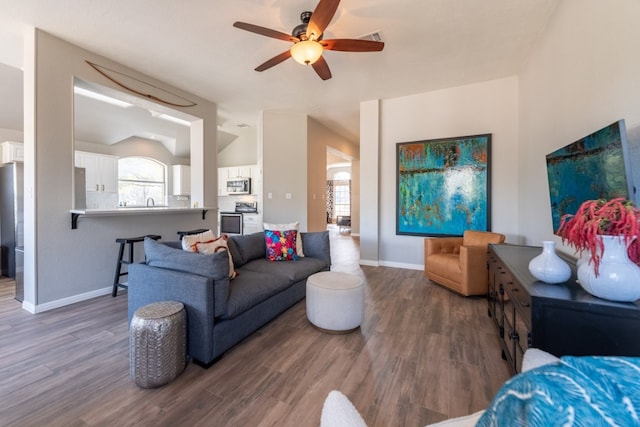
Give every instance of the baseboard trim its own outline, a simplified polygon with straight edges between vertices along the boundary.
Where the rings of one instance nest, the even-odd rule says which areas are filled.
[[[380,265],[378,261],[370,260],[366,260],[360,259],[359,262],[360,265],[375,267],[379,267]]]
[[[406,269],[415,270],[420,270],[420,271],[424,270],[424,265],[420,264],[415,264],[403,263],[384,261],[380,261],[380,266],[387,267]]]
[[[22,308],[34,314],[51,310],[69,305],[101,296],[111,294],[112,290],[111,286],[103,288],[97,290],[60,299],[46,303],[37,305],[29,304],[23,302]]]

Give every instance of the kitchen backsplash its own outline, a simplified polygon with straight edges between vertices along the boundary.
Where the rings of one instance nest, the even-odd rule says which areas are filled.
[[[170,207],[182,207],[186,208],[190,207],[190,197],[188,196],[179,196],[169,195],[167,201],[167,205]]]
[[[218,207],[220,212],[231,212],[235,211],[236,202],[257,202],[257,196],[253,195],[244,195],[240,196],[218,196]],[[261,212],[261,208],[259,205],[258,208],[259,212]]]
[[[86,192],[86,209],[117,209],[119,200],[118,193],[112,192]],[[170,207],[183,207],[187,208],[190,207],[190,196],[178,196],[168,195],[166,205]]]
[[[113,209],[117,208],[118,204],[118,193],[114,192],[86,192],[86,209]]]

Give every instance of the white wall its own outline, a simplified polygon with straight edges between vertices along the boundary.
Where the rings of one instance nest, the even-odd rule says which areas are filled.
[[[360,103],[360,214],[359,220],[360,224],[360,263],[364,265],[379,266],[379,247],[381,243],[379,239],[380,229],[379,219],[380,215],[379,206],[381,198],[380,193],[380,123],[381,119],[380,104],[379,100],[371,100]]]
[[[96,62],[196,102],[197,106],[183,109],[186,113],[205,119],[197,121],[195,127],[203,136],[201,144],[192,150],[192,169],[200,179],[191,186],[200,203],[217,203],[217,174],[215,168],[205,169],[204,164],[215,163],[217,105],[72,45],[39,30],[33,28],[25,38],[24,82],[25,204],[25,298],[24,307],[33,311],[39,311],[108,292],[113,278],[117,250],[115,238],[159,233],[167,240],[175,240],[177,230],[217,226],[216,212],[210,213],[204,221],[199,214],[93,218],[80,218],[78,229],[71,230],[69,210],[72,206],[73,146],[73,76],[117,89],[115,85],[102,77],[86,64],[85,60]]]
[[[264,222],[275,223],[286,223],[299,221],[301,230],[307,232],[307,116],[303,114],[263,111],[261,119],[261,130],[258,136],[259,152],[262,156],[263,178],[263,186]],[[286,193],[291,194],[291,199],[286,198]]]
[[[307,150],[307,177],[308,181],[307,192],[308,196],[307,207],[308,231],[318,231],[325,230],[327,226],[326,219],[326,191],[327,169],[327,150],[337,151],[347,157],[357,160],[359,156],[359,147],[327,127],[321,124],[316,120],[309,118],[308,123]],[[358,194],[352,194],[352,208],[359,204]],[[359,176],[352,177],[352,186],[354,181],[359,180]]]
[[[10,129],[0,128],[0,142],[8,141],[23,142],[23,133],[22,131]]]
[[[242,129],[239,128],[237,132],[235,132],[239,137],[218,153],[217,160],[217,167],[241,166],[246,165],[257,164],[257,131],[255,127],[250,127]]]
[[[378,118],[372,110],[369,116],[361,117],[361,128],[374,127],[379,119],[379,139],[361,137],[361,197],[376,190],[374,186],[378,185],[379,202],[375,213],[373,203],[362,203],[361,255],[367,264],[378,262],[382,265],[422,269],[424,262],[423,237],[396,235],[396,143],[488,133],[492,134],[491,184],[492,210],[492,229],[507,235],[507,241],[515,243],[520,240],[517,219],[517,164],[518,110],[518,96],[517,77],[502,79],[427,93],[381,101]],[[379,218],[378,259],[365,258],[374,254],[374,240],[365,235],[365,223],[373,223],[372,217],[378,214]],[[379,167],[374,164],[375,159],[363,156],[363,152],[380,152]],[[372,176],[373,171],[377,171],[378,177]]]
[[[521,233],[526,244],[539,245],[541,241],[554,238],[560,244],[560,239],[553,237],[545,158],[546,154],[589,134],[619,119],[625,119],[628,130],[633,131],[640,122],[640,22],[640,2],[636,0],[562,0],[552,22],[530,58],[527,66],[520,76],[520,132],[518,212]],[[572,249],[564,247],[565,251],[573,253]]]

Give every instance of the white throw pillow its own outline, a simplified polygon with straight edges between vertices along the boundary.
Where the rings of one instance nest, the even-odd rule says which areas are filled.
[[[197,252],[197,243],[213,241],[216,237],[210,229],[202,233],[187,235],[183,236],[181,243],[183,250],[191,252]]]
[[[484,413],[484,410],[481,410],[472,414],[455,418],[448,419],[434,424],[430,424],[425,427],[474,427]]]
[[[320,427],[367,427],[365,422],[357,410],[346,396],[339,391],[333,390],[328,395],[324,403],[321,414],[321,422]]]
[[[282,231],[291,230],[297,230],[296,243],[296,251],[298,257],[304,257],[302,239],[301,234],[299,228],[299,222],[292,223],[279,224],[271,223],[264,223],[263,226],[264,230]]]
[[[535,348],[528,348],[525,352],[523,358],[521,370],[523,372],[533,369],[546,364],[558,362],[561,360],[559,358],[549,353],[539,349]]]

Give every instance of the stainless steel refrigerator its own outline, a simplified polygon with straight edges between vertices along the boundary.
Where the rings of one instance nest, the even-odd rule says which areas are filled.
[[[24,213],[23,192],[24,188],[23,179],[23,166],[21,162],[0,165],[0,271],[1,275],[16,279],[16,299],[22,301],[24,297],[23,268],[24,236]]]

